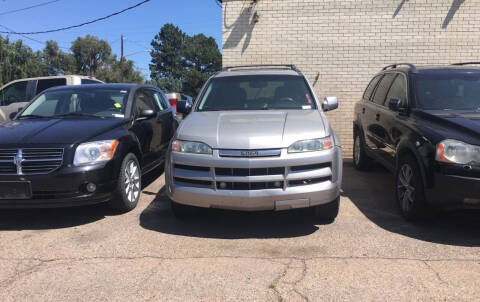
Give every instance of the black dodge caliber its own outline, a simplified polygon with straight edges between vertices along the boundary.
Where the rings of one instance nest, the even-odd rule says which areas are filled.
[[[115,209],[125,212],[135,208],[140,196],[142,175],[163,164],[166,149],[178,124],[175,114],[162,92],[153,86],[126,84],[101,84],[99,85],[65,86],[50,89],[37,96],[11,121],[0,126],[0,207],[53,207],[79,205],[107,202]]]
[[[416,66],[412,64],[396,64],[386,67],[372,79],[365,92],[362,100],[355,105],[354,138],[354,164],[357,169],[366,169],[374,159],[395,173],[396,178],[395,187],[396,198],[402,212],[407,220],[419,219],[432,206],[447,208],[480,208],[480,70],[479,63],[459,63],[449,66]]]

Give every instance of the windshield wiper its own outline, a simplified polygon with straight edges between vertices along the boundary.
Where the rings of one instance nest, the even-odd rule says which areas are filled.
[[[26,118],[24,119],[35,118],[48,118],[48,116],[34,115],[24,115],[20,116],[16,119],[22,119]]]
[[[80,113],[76,112],[72,112],[70,113],[54,115],[51,117],[67,117],[71,116],[86,117],[90,117],[101,118],[101,117],[90,114]]]

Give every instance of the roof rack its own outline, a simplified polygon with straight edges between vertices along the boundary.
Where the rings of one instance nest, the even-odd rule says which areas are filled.
[[[450,65],[458,66],[471,65],[480,65],[480,62],[463,62],[459,63],[454,63]]]
[[[417,70],[415,65],[410,63],[398,63],[390,65],[389,65],[383,68],[382,71],[384,71],[388,69],[394,69],[398,67],[396,66],[408,66],[413,71],[411,72],[416,72]]]
[[[267,68],[280,69],[289,69],[297,72],[300,73],[300,72],[295,65],[291,64],[259,64],[255,65],[245,65],[233,66],[229,66],[222,68],[222,71],[229,71],[243,69]]]

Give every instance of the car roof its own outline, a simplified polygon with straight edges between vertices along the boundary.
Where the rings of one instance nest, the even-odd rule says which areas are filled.
[[[301,75],[298,71],[283,69],[245,69],[241,70],[223,71],[222,71],[216,74],[214,77],[226,77],[239,76],[260,75],[286,75],[301,76]]]
[[[401,72],[405,73],[426,74],[439,74],[460,73],[480,73],[480,66],[466,65],[416,65],[414,70],[412,67],[404,66],[403,65],[396,68],[386,69],[388,70],[382,70],[381,74],[382,73],[387,72]]]
[[[72,89],[72,88],[77,89],[102,89],[100,88],[122,89],[131,90],[132,88],[143,87],[153,88],[158,89],[153,86],[149,85],[138,84],[124,83],[110,83],[106,84],[87,84],[81,85],[59,86],[53,87],[47,90],[50,91],[58,91]]]

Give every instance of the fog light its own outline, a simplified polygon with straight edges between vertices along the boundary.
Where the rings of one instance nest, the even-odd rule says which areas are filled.
[[[274,186],[278,188],[282,186],[282,183],[279,181],[275,181],[274,184]]]
[[[227,186],[228,185],[224,182],[221,182],[219,185],[219,186],[221,189],[225,189]]]
[[[87,191],[91,193],[93,193],[96,189],[96,185],[92,183],[88,183],[86,186]]]

